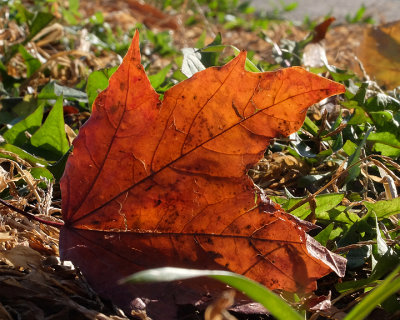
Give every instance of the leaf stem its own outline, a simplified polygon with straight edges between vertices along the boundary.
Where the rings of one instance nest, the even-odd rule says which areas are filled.
[[[46,220],[42,219],[31,213],[20,209],[16,207],[1,199],[0,198],[0,203],[12,210],[21,214],[31,220],[33,220],[43,224],[55,227],[59,229],[64,226],[64,223],[53,221]]]

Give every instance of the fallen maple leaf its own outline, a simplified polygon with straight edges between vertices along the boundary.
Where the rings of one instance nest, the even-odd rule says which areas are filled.
[[[68,161],[61,183],[65,226],[61,230],[60,243],[61,258],[74,262],[96,290],[122,305],[137,309],[147,307],[153,317],[165,319],[174,318],[174,303],[200,303],[201,294],[212,293],[215,286],[211,281],[188,281],[180,285],[176,283],[132,286],[118,286],[117,280],[145,268],[168,266],[203,269],[226,269],[248,276],[272,288],[298,292],[315,290],[317,279],[333,271],[343,276],[346,260],[328,251],[305,233],[314,227],[284,212],[261,194],[256,194],[254,185],[245,172],[260,159],[271,138],[292,133],[299,129],[304,120],[307,107],[328,96],[344,92],[342,85],[310,73],[300,68],[290,68],[273,72],[253,73],[243,70],[247,53],[243,52],[225,66],[206,69],[167,91],[162,102],[152,88],[140,62],[139,37],[137,32],[122,64],[110,79],[108,88],[99,95],[93,104],[93,113],[74,141],[74,150]],[[163,307],[151,308],[157,301],[164,303]]]

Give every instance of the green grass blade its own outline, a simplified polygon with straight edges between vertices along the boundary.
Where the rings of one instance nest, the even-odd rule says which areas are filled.
[[[226,271],[210,270],[200,270],[166,267],[164,268],[150,269],[136,273],[122,280],[123,283],[128,282],[159,282],[181,280],[197,277],[206,276],[216,279],[229,285],[244,293],[253,300],[263,305],[275,318],[283,320],[303,320],[303,317],[298,313],[288,304],[282,299],[270,290],[258,283],[248,278],[241,275]]]
[[[382,283],[373,290],[359,303],[352,309],[344,319],[345,320],[360,320],[365,319],[368,315],[375,307],[386,299],[393,294],[400,291],[400,264]]]
[[[293,319],[299,320],[304,318],[299,314],[292,308],[282,299],[265,287],[258,283],[250,279],[233,273],[229,275],[216,275],[210,276],[213,278],[223,282],[235,288],[244,293],[255,301],[263,305],[275,318],[284,320],[285,319]]]

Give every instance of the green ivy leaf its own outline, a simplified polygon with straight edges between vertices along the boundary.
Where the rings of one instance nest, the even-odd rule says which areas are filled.
[[[5,151],[11,152],[20,158],[30,163],[31,165],[36,166],[47,166],[49,163],[45,160],[37,157],[18,147],[14,145],[5,143],[7,144],[4,144],[0,145],[0,157],[10,159],[16,160],[15,158],[4,152]]]
[[[25,134],[26,131],[32,134],[37,130],[38,130],[42,123],[43,114],[44,108],[44,104],[40,104],[36,110],[31,114],[24,119],[19,122],[5,132],[3,136],[8,143],[21,147],[28,142],[28,138]]]
[[[42,89],[38,96],[39,99],[49,100],[52,99],[56,99],[62,95],[65,99],[81,101],[82,102],[87,102],[87,95],[83,92],[79,90],[57,84],[55,81],[51,81]]]
[[[314,238],[324,246],[326,246],[327,243],[330,238],[330,236],[332,232],[334,227],[334,223],[332,223],[330,224],[316,236]]]
[[[155,90],[159,89],[159,88],[163,83],[165,81],[166,77],[172,66],[170,63],[169,65],[168,65],[162,69],[157,73],[148,77],[152,86]]]
[[[400,139],[398,133],[397,135],[395,131],[390,132],[386,131],[384,132],[372,132],[368,138],[368,141],[372,141],[375,142],[374,149],[382,153],[382,155],[389,156],[396,156],[400,155]]]
[[[48,169],[41,167],[35,167],[31,169],[30,172],[35,179],[38,179],[45,178],[51,181],[55,180],[52,174]]]
[[[48,116],[42,127],[33,134],[30,141],[31,141],[32,146],[36,147],[38,154],[46,159],[51,160],[57,160],[60,158],[68,151],[69,147],[68,141],[66,137],[64,120],[63,115],[63,98],[64,97],[60,96],[53,107]]]
[[[341,206],[336,206],[335,208],[322,212],[321,212],[316,215],[318,220],[321,221],[328,221],[351,225],[356,222],[360,220],[359,216],[356,214],[352,212],[345,210],[349,207]]]
[[[52,14],[44,12],[38,12],[35,16],[33,20],[29,25],[30,32],[28,37],[27,37],[23,43],[25,44],[29,42],[37,34],[47,26],[54,18]]]
[[[315,197],[316,206],[315,211],[316,216],[317,216],[323,212],[325,212],[335,207],[341,202],[344,197],[344,194],[336,194],[332,193],[330,194],[326,194],[320,195]],[[308,203],[307,203],[292,211],[291,214],[292,214],[302,219],[305,219],[311,212],[310,204]]]
[[[106,88],[107,88],[109,79],[113,73],[117,70],[117,66],[112,68],[99,70],[91,73],[88,78],[86,89],[88,100],[90,109],[95,99],[99,93],[100,92]]]
[[[372,203],[365,201],[364,200],[363,204],[368,210],[368,215],[365,216],[364,219],[371,214],[375,214],[379,220],[380,219],[381,219],[389,217],[396,214],[400,214],[400,197],[397,198],[389,200],[383,200]]]

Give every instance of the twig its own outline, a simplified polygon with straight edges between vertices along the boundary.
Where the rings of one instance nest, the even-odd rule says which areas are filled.
[[[343,247],[338,248],[333,251],[336,253],[341,252],[345,252],[351,250],[351,249],[355,249],[363,246],[372,245],[378,243],[374,240],[370,240],[368,241],[361,241],[357,243],[353,244]]]
[[[289,213],[300,207],[304,204],[308,202],[327,188],[337,181],[339,177],[346,173],[352,168],[364,161],[372,157],[372,155],[370,155],[359,160],[347,168],[335,177],[329,181],[329,182],[314,193],[310,195],[306,198],[302,200],[297,203],[292,207],[291,208],[286,210]]]
[[[361,241],[354,244],[353,244],[343,247],[338,248],[332,251],[335,253],[344,252],[364,246],[377,244],[377,241],[373,240],[370,240],[366,241]],[[387,245],[389,246],[393,246],[399,244],[399,241],[390,239],[386,238],[388,239],[384,239]]]
[[[29,219],[34,220],[43,224],[55,227],[59,229],[64,226],[64,223],[46,220],[42,219],[31,213],[20,209],[16,207],[1,199],[0,198],[0,203],[12,210],[21,214]]]

